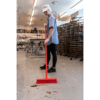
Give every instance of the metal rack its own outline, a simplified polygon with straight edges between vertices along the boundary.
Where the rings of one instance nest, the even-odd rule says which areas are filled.
[[[75,17],[71,19],[69,23],[64,24],[57,27],[58,31],[59,43],[57,47],[57,54],[64,55],[70,57],[70,60],[72,60],[72,58],[81,58],[82,61],[83,59],[83,21],[82,17]]]
[[[75,17],[71,19],[70,24],[70,60],[72,60],[72,58],[82,58],[79,60],[83,60],[83,19],[80,19],[83,17]]]
[[[20,49],[24,49],[24,51],[26,51],[26,47],[27,41],[26,42],[27,36],[26,38],[24,34],[22,37],[17,38],[17,51]],[[23,38],[23,42],[22,40]]]
[[[59,25],[57,29],[58,29],[58,33],[59,34],[58,37],[59,37],[59,44],[57,45],[57,54],[63,55],[64,57],[66,55],[68,56],[69,55],[69,39],[70,39],[70,31],[67,30],[70,28],[68,27],[69,23],[61,25],[60,26]],[[68,29],[67,28],[68,28]]]

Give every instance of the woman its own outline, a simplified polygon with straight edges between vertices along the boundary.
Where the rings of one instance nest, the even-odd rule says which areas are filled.
[[[47,59],[48,69],[48,73],[55,72],[56,72],[56,68],[57,56],[56,52],[57,48],[57,44],[59,44],[58,37],[57,27],[57,23],[55,18],[51,13],[52,11],[49,5],[44,5],[42,8],[43,11],[46,16],[48,16],[47,27],[46,25],[47,29],[46,31],[47,35],[47,40],[46,38],[45,43],[47,43]],[[49,69],[49,62],[51,57],[50,52],[52,53],[53,59],[52,67]],[[46,69],[46,65],[42,66],[39,68],[43,69]]]

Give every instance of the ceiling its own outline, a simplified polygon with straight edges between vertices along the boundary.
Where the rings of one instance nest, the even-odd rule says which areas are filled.
[[[44,22],[47,22],[47,15],[46,17],[42,11],[42,6],[46,4],[49,4],[52,10],[53,15],[57,18],[58,18],[59,21],[69,21],[70,15],[79,10],[79,9],[83,9],[83,3],[81,3],[76,6],[72,9],[69,9],[78,2],[81,0],[38,0],[37,3],[36,8],[35,6],[35,11],[32,19],[31,26],[43,26]],[[17,10],[16,8],[17,12],[17,25],[29,25],[31,17],[33,5],[34,4],[34,0],[17,0]],[[59,18],[59,17],[63,12],[67,12],[66,16],[62,17],[64,18]],[[60,3],[56,5],[52,4],[52,1],[59,1]]]

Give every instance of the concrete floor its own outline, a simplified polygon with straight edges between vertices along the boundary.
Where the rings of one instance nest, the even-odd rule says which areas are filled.
[[[27,53],[23,51],[18,51],[17,54],[17,100],[83,100],[83,62],[76,59],[72,60],[69,58],[65,56],[60,56],[58,55],[57,65],[56,70],[58,72],[54,73],[49,73],[48,76],[50,78],[57,78],[58,83],[52,84],[42,84],[36,85],[36,79],[41,78],[45,78],[45,70],[40,70],[40,68],[39,67],[44,64],[45,60],[45,58],[41,58],[33,57],[32,58],[31,53]],[[49,66],[50,64],[50,68],[52,64],[52,60],[51,59]],[[33,87],[34,86],[36,87]]]

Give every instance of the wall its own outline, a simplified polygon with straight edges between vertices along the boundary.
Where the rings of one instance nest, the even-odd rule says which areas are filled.
[[[78,11],[77,11],[71,15],[71,19],[72,18],[78,15]]]
[[[76,17],[80,17],[84,16],[83,13],[83,9],[80,9],[80,10],[76,12],[71,15],[71,18]]]
[[[81,17],[84,16],[83,9],[80,9],[78,12],[78,13],[77,17]]]
[[[69,23],[69,21],[57,21],[57,26],[67,23]]]

